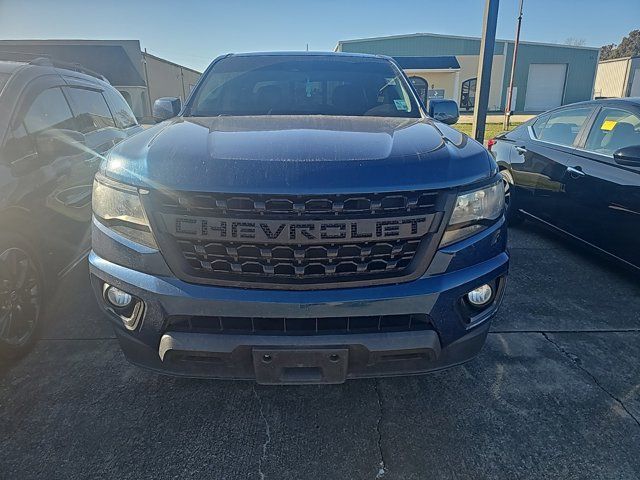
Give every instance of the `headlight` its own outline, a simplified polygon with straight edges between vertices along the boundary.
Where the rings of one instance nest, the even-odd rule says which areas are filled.
[[[158,248],[156,244],[136,188],[110,180],[99,174],[94,181],[92,202],[94,215],[99,221],[128,239],[152,248]]]
[[[488,187],[459,195],[450,220],[440,245],[442,247],[464,239],[486,228],[500,218],[503,213],[504,207],[504,189],[502,180]]]

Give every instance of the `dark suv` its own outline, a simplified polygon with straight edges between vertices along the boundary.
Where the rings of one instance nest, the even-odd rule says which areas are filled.
[[[304,54],[250,54],[221,56],[208,68],[178,116],[149,129],[113,149],[96,176],[93,199],[94,215],[90,264],[92,284],[130,362],[175,375],[256,379],[260,383],[337,383],[353,377],[418,373],[466,362],[479,352],[502,296],[508,265],[502,182],[494,159],[480,144],[427,115],[403,73],[389,57],[312,53]],[[458,119],[455,101],[431,102],[432,116],[452,124]],[[153,108],[156,116],[173,117],[180,111],[178,99],[160,99]]]
[[[125,100],[110,84],[96,73],[87,74],[80,66],[61,65],[47,57],[24,61],[14,55],[0,53],[0,58],[14,58],[0,61],[0,356],[13,358],[26,351],[36,337],[45,295],[53,290],[57,276],[65,271],[65,267],[88,252],[90,243],[91,196],[93,178],[103,157],[112,146],[141,129]]]

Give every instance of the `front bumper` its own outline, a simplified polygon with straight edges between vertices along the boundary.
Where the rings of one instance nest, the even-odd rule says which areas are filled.
[[[350,378],[414,374],[441,369],[468,361],[479,353],[488,332],[490,320],[502,300],[509,259],[506,249],[506,228],[503,222],[473,237],[438,252],[425,275],[417,280],[399,284],[329,290],[289,291],[246,289],[190,284],[164,273],[160,254],[149,250],[127,252],[136,245],[128,244],[94,222],[94,250],[89,257],[91,280],[101,305],[112,323],[126,357],[134,364],[163,373],[192,377],[254,379],[261,383],[339,383]],[[428,330],[369,333],[298,335],[219,334],[167,331],[167,318],[177,316],[196,316],[310,318],[424,314],[429,315],[433,328]],[[126,291],[144,302],[144,316],[135,331],[125,329],[120,318],[106,304],[102,295],[104,282]],[[483,284],[492,282],[498,287],[491,304],[469,319],[460,305],[465,294]],[[131,264],[127,259],[135,259],[135,270],[117,263]],[[118,242],[117,254],[113,251],[114,241]]]

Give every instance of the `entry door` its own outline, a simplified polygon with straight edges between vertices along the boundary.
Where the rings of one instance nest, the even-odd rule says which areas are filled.
[[[463,81],[461,87],[461,91],[460,108],[468,111],[473,109],[475,104],[475,94],[477,79],[473,78]]]
[[[412,76],[408,78],[416,90],[419,96],[423,103],[425,103],[427,99],[428,86],[428,82],[424,78],[416,76]]]
[[[530,64],[525,99],[525,110],[530,111],[545,111],[560,106],[562,102],[564,92],[567,64]]]

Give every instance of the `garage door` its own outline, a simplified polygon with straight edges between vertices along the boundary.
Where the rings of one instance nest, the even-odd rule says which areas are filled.
[[[640,97],[640,68],[636,68],[634,71],[632,83],[629,96],[632,97]]]
[[[525,100],[525,110],[530,111],[544,111],[561,105],[563,96],[566,76],[566,64],[530,64],[529,69]]]

